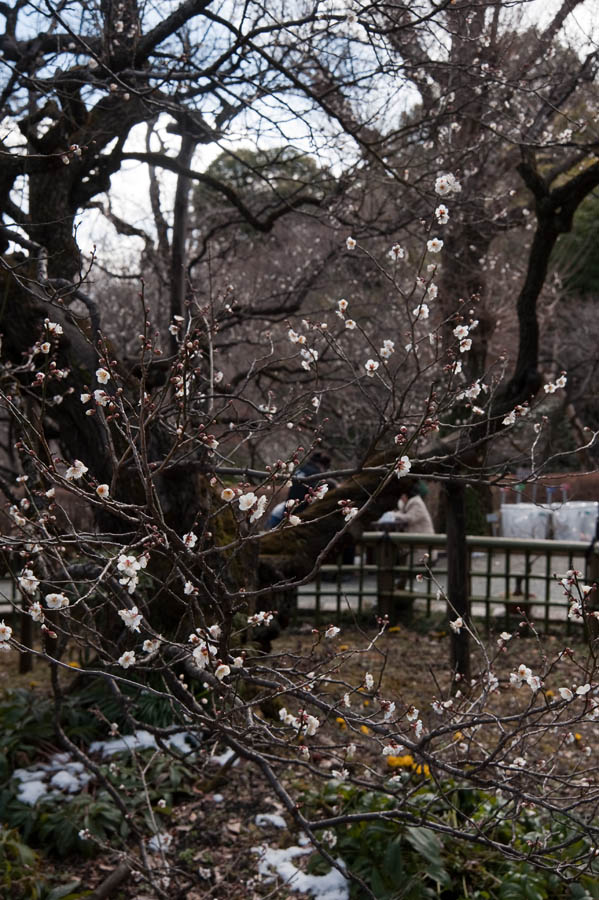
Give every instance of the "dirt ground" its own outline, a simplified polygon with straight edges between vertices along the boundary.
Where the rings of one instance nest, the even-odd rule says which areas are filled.
[[[175,900],[257,900],[268,897],[278,900],[304,897],[281,884],[261,882],[257,873],[257,858],[252,849],[260,845],[285,846],[298,842],[295,827],[258,772],[244,761],[240,761],[214,778],[209,790],[202,789],[174,810],[169,829],[173,839],[168,858],[181,867],[167,894]],[[370,670],[376,679],[382,671],[381,695],[400,704],[413,705],[424,711],[430,710],[431,698],[446,699],[450,691],[449,635],[441,629],[425,632],[403,628],[390,629],[369,651],[354,654],[350,651],[364,649],[373,634],[345,628],[334,641],[316,644],[310,629],[285,632],[275,643],[272,653],[298,655],[310,653],[313,666],[337,650],[345,657],[344,675],[356,683]],[[494,659],[493,667],[501,686],[509,684],[509,676],[522,662],[539,674],[566,646],[566,638],[557,633],[538,641],[533,637],[512,637],[501,651],[494,636],[487,642]],[[93,889],[109,875],[119,863],[118,853],[104,853],[89,861],[70,859],[55,867],[63,879],[69,875],[80,880],[81,888]],[[554,664],[545,686],[554,691],[579,680],[579,667],[588,657],[588,648],[580,642]],[[43,688],[47,678],[44,665],[37,661],[32,674],[18,675],[18,660],[13,652],[0,654],[0,689],[18,686]],[[131,877],[111,896],[120,900],[147,900],[149,893]],[[507,689],[499,693],[495,710],[507,712],[521,702],[516,691]],[[286,829],[254,824],[257,813],[281,814],[288,824]],[[581,740],[597,745],[597,729],[590,725]],[[472,655],[474,676],[482,664],[482,655],[475,649]],[[332,721],[326,726],[332,735],[339,726]],[[573,755],[579,750],[576,745],[565,753]],[[291,767],[286,777],[294,778]]]

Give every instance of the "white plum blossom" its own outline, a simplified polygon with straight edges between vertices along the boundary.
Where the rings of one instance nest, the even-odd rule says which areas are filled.
[[[201,642],[193,649],[192,655],[196,666],[201,669],[205,669],[209,662],[211,655],[215,655],[211,651],[211,647],[205,642]]]
[[[214,674],[217,679],[221,681],[223,680],[223,678],[230,674],[230,667],[226,664],[222,663],[217,666]]]
[[[232,501],[236,495],[234,490],[230,488],[224,488],[221,492],[220,496],[223,501],[228,502]]]
[[[340,632],[340,628],[333,625],[330,625],[325,632],[325,638],[329,639],[333,639]]]
[[[402,477],[406,475],[410,472],[411,468],[411,462],[408,456],[402,455],[396,463],[395,468],[395,473],[398,478]]]
[[[404,258],[405,254],[405,250],[400,245],[396,243],[391,248],[388,253],[388,255],[393,261],[397,261]]]
[[[373,377],[379,367],[379,362],[372,359],[368,359],[365,364],[366,373],[369,377]]]
[[[142,619],[142,615],[140,614],[137,606],[134,606],[130,609],[125,608],[118,611],[118,615],[120,616],[127,628],[133,631],[139,632]]]
[[[119,583],[127,586],[128,593],[132,594],[136,589],[138,582],[140,570],[146,568],[147,562],[147,558],[144,554],[138,558],[131,554],[122,554],[118,556],[117,569],[121,574]]]
[[[24,568],[18,579],[19,585],[24,592],[30,595],[34,595],[37,591],[39,586],[39,581],[30,568]]]
[[[565,687],[559,688],[559,693],[562,699],[569,701],[573,699],[574,695],[570,689]]]
[[[45,601],[48,608],[53,610],[57,610],[65,608],[69,606],[69,599],[62,593],[50,593],[45,596]]]
[[[43,609],[39,601],[34,601],[31,605],[28,612],[33,621],[38,622],[43,622],[45,617],[44,614]]]
[[[100,384],[106,384],[110,379],[110,374],[105,368],[101,367],[96,370],[96,378]]]
[[[12,628],[4,623],[4,619],[0,623],[0,643],[7,642],[11,639],[12,635]]]
[[[294,526],[301,524],[301,518],[298,516],[293,514],[288,517],[288,521],[289,525]]]
[[[135,664],[136,660],[135,652],[130,650],[126,651],[119,657],[118,662],[120,666],[126,669]]]
[[[454,336],[460,340],[466,338],[469,333],[469,327],[462,324],[457,326],[453,330]]]
[[[196,546],[198,538],[196,534],[192,531],[183,535],[182,539],[187,549],[191,550]]]
[[[387,360],[393,354],[395,349],[395,343],[391,340],[388,339],[383,341],[383,346],[379,351],[379,355]]]
[[[438,224],[443,225],[448,223],[449,217],[449,210],[444,204],[440,204],[435,210],[435,216],[437,220]]]
[[[357,326],[355,320],[351,319],[347,319],[345,323],[345,328],[349,330],[354,330]]]
[[[50,333],[55,335],[59,335],[63,334],[63,329],[61,325],[57,323],[53,322],[47,318],[43,321],[46,328]]]
[[[544,390],[546,394],[551,394],[555,393],[558,389],[566,387],[567,379],[565,373],[562,373],[558,379],[554,382],[550,382],[544,385]]]
[[[350,236],[346,238],[346,246],[348,250],[352,250],[355,249],[356,245],[356,241]]]
[[[259,496],[259,498],[255,508],[250,517],[249,522],[253,523],[259,519],[263,516],[268,502],[268,499],[266,495]]]
[[[423,320],[427,320],[429,318],[430,312],[429,306],[423,302],[416,307],[412,310],[412,314],[415,318]]]
[[[104,391],[100,389],[96,389],[93,394],[95,402],[100,406],[103,407],[107,406],[110,401],[110,396]]]
[[[435,237],[427,241],[427,250],[432,253],[439,253],[443,247],[444,243],[441,239]]]
[[[368,691],[372,691],[374,686],[374,680],[373,675],[369,672],[367,672],[364,679],[365,686]]]
[[[459,634],[461,630],[464,626],[464,621],[462,617],[457,617],[456,619],[449,622],[450,627],[454,633]]]
[[[435,186],[434,188],[436,193],[441,196],[446,196],[452,193],[457,193],[461,191],[461,186],[453,174],[448,173],[438,177],[435,182]]]
[[[317,350],[313,349],[306,348],[301,350],[302,361],[301,366],[307,371],[309,370],[312,363],[317,363],[319,355]]]
[[[274,613],[269,611],[260,611],[248,617],[248,624],[253,626],[264,625],[269,625],[272,621],[274,617]]]
[[[102,499],[108,499],[109,495],[109,485],[105,484],[100,484],[96,489],[96,494]]]
[[[591,685],[587,683],[588,684],[582,685],[577,687],[575,693],[579,696],[585,696],[591,689]]]
[[[192,582],[190,581],[186,581],[184,585],[184,590],[183,588],[184,595],[188,596],[193,594],[196,590]]]
[[[301,336],[293,329],[289,329],[288,332],[288,338],[291,342],[296,343],[300,342],[300,338]]]
[[[319,500],[323,499],[328,492],[329,488],[328,484],[324,483],[315,488],[314,491],[313,496],[315,500]]]
[[[249,492],[239,497],[239,509],[242,511],[246,511],[252,508],[257,502],[258,498],[255,493]]]
[[[389,721],[395,713],[396,709],[396,705],[394,701],[382,701],[381,704],[384,715],[384,720]]]
[[[88,468],[82,461],[75,459],[72,464],[67,470],[64,477],[68,480],[77,480],[81,478],[84,474],[88,472]]]
[[[472,339],[466,338],[462,340],[461,339],[459,347],[461,353],[467,352],[471,349],[472,345]]]
[[[343,513],[345,521],[348,522],[352,520],[358,514],[359,510],[357,507],[346,507],[343,509]]]
[[[311,404],[317,412],[320,407],[321,403],[321,399],[319,397],[315,396],[316,397],[312,397]]]
[[[142,648],[145,653],[151,653],[158,649],[160,645],[160,641],[159,637],[154,639],[146,639],[143,643]]]

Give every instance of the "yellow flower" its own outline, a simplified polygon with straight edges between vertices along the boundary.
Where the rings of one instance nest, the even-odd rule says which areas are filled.
[[[401,626],[396,625],[389,628],[387,630],[388,633],[397,633],[401,631],[402,630]]]
[[[68,662],[68,666],[70,667],[77,668],[81,668],[80,663],[74,660],[72,660]]]
[[[339,651],[345,651],[349,650],[349,646],[347,644],[343,644],[338,647]]]
[[[370,705],[370,700],[366,699],[363,702],[363,706],[366,707]]]
[[[401,767],[402,768],[409,768],[414,766],[414,758],[409,754],[399,756],[395,756],[391,755],[386,757],[387,761],[387,765],[393,768]]]
[[[347,727],[345,719],[342,717],[337,717],[335,721],[340,727],[340,728],[344,729]]]
[[[582,735],[579,733],[575,733],[575,735],[574,736],[576,741],[581,741],[582,739]]]
[[[453,736],[453,740],[456,741],[460,741],[464,739],[464,734],[460,731],[456,731]]]
[[[545,695],[548,699],[552,699],[555,696],[553,691],[550,689],[548,690],[546,690]]]
[[[425,777],[430,777],[430,767],[426,764],[423,765],[419,764],[413,766],[414,770],[415,770],[416,774],[420,775],[424,774]]]
[[[371,729],[366,726],[367,725],[362,725],[360,728],[361,732],[366,735],[372,734],[371,733]]]

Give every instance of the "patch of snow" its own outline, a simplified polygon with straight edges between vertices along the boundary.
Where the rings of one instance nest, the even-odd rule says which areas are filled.
[[[261,827],[270,825],[277,828],[286,828],[287,826],[285,819],[280,815],[272,813],[261,813],[256,815],[255,820],[255,824]]]
[[[52,787],[62,791],[63,790],[69,793],[77,793],[81,787],[79,778],[64,769],[55,773],[50,780],[50,784]]]
[[[146,730],[138,730],[133,734],[121,736],[120,738],[92,742],[89,748],[89,753],[100,753],[104,756],[111,756],[118,753],[136,750],[159,749],[154,736]],[[185,755],[192,753],[195,748],[194,737],[186,732],[176,732],[168,737],[164,742]]]
[[[285,880],[290,889],[297,892],[309,893],[317,900],[349,900],[350,893],[347,879],[336,869],[331,869],[327,874],[320,876],[307,873],[296,867],[291,860],[311,852],[311,848],[304,848],[297,846],[284,849],[276,849],[263,846],[252,850],[260,855],[258,866],[258,872],[268,880],[274,880],[276,875]]]
[[[207,763],[221,766],[225,765],[235,754],[234,750],[227,748],[223,753],[219,754],[213,754],[208,758]],[[240,759],[236,759],[232,765],[238,765]]]
[[[34,806],[40,798],[48,793],[48,786],[44,781],[37,780],[22,781],[16,798],[21,802],[30,806]]]
[[[59,753],[52,756],[47,764],[38,764],[27,769],[15,769],[11,777],[21,782],[17,796],[17,800],[31,806],[35,805],[40,798],[46,795],[60,799],[63,792],[74,794],[81,790],[83,786],[91,780],[92,776],[86,772],[83,763],[73,760],[68,753]]]
[[[154,736],[145,730],[140,730],[131,735],[127,735],[117,739],[92,742],[89,748],[90,753],[100,752],[104,756],[111,756],[117,753],[136,750],[157,749],[157,745]]]
[[[38,766],[37,768],[23,769],[17,769],[13,771],[12,777],[22,782],[37,781],[41,780],[46,776],[48,768],[47,766]]]

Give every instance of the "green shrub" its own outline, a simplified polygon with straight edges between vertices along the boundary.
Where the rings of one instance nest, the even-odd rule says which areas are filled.
[[[487,822],[497,813],[498,801],[494,795],[448,783],[442,787],[450,802],[444,801],[437,790],[425,783],[412,794],[409,810],[412,819],[425,809],[429,820],[436,817],[440,827],[450,826],[458,833],[454,836],[438,833],[431,829],[382,818],[352,822],[336,828],[333,855],[340,857],[349,869],[361,877],[379,900],[543,900],[597,900],[599,896],[599,865],[593,862],[588,873],[569,885],[555,874],[556,860],[551,868],[536,868],[529,862],[508,859],[492,847],[458,839],[460,821],[466,818]],[[496,843],[510,844],[524,854],[537,840],[550,837],[552,842],[564,842],[560,862],[589,855],[589,847],[569,834],[566,821],[546,821],[540,814],[527,810],[503,823],[499,815],[491,828],[485,826],[484,833]],[[307,803],[313,811],[318,809],[326,815],[382,811],[391,812],[403,801],[379,792],[362,790],[331,781],[320,795],[308,795]],[[324,860],[316,853],[311,860],[311,870],[322,873],[328,869]],[[351,883],[351,900],[361,898],[360,886]]]

